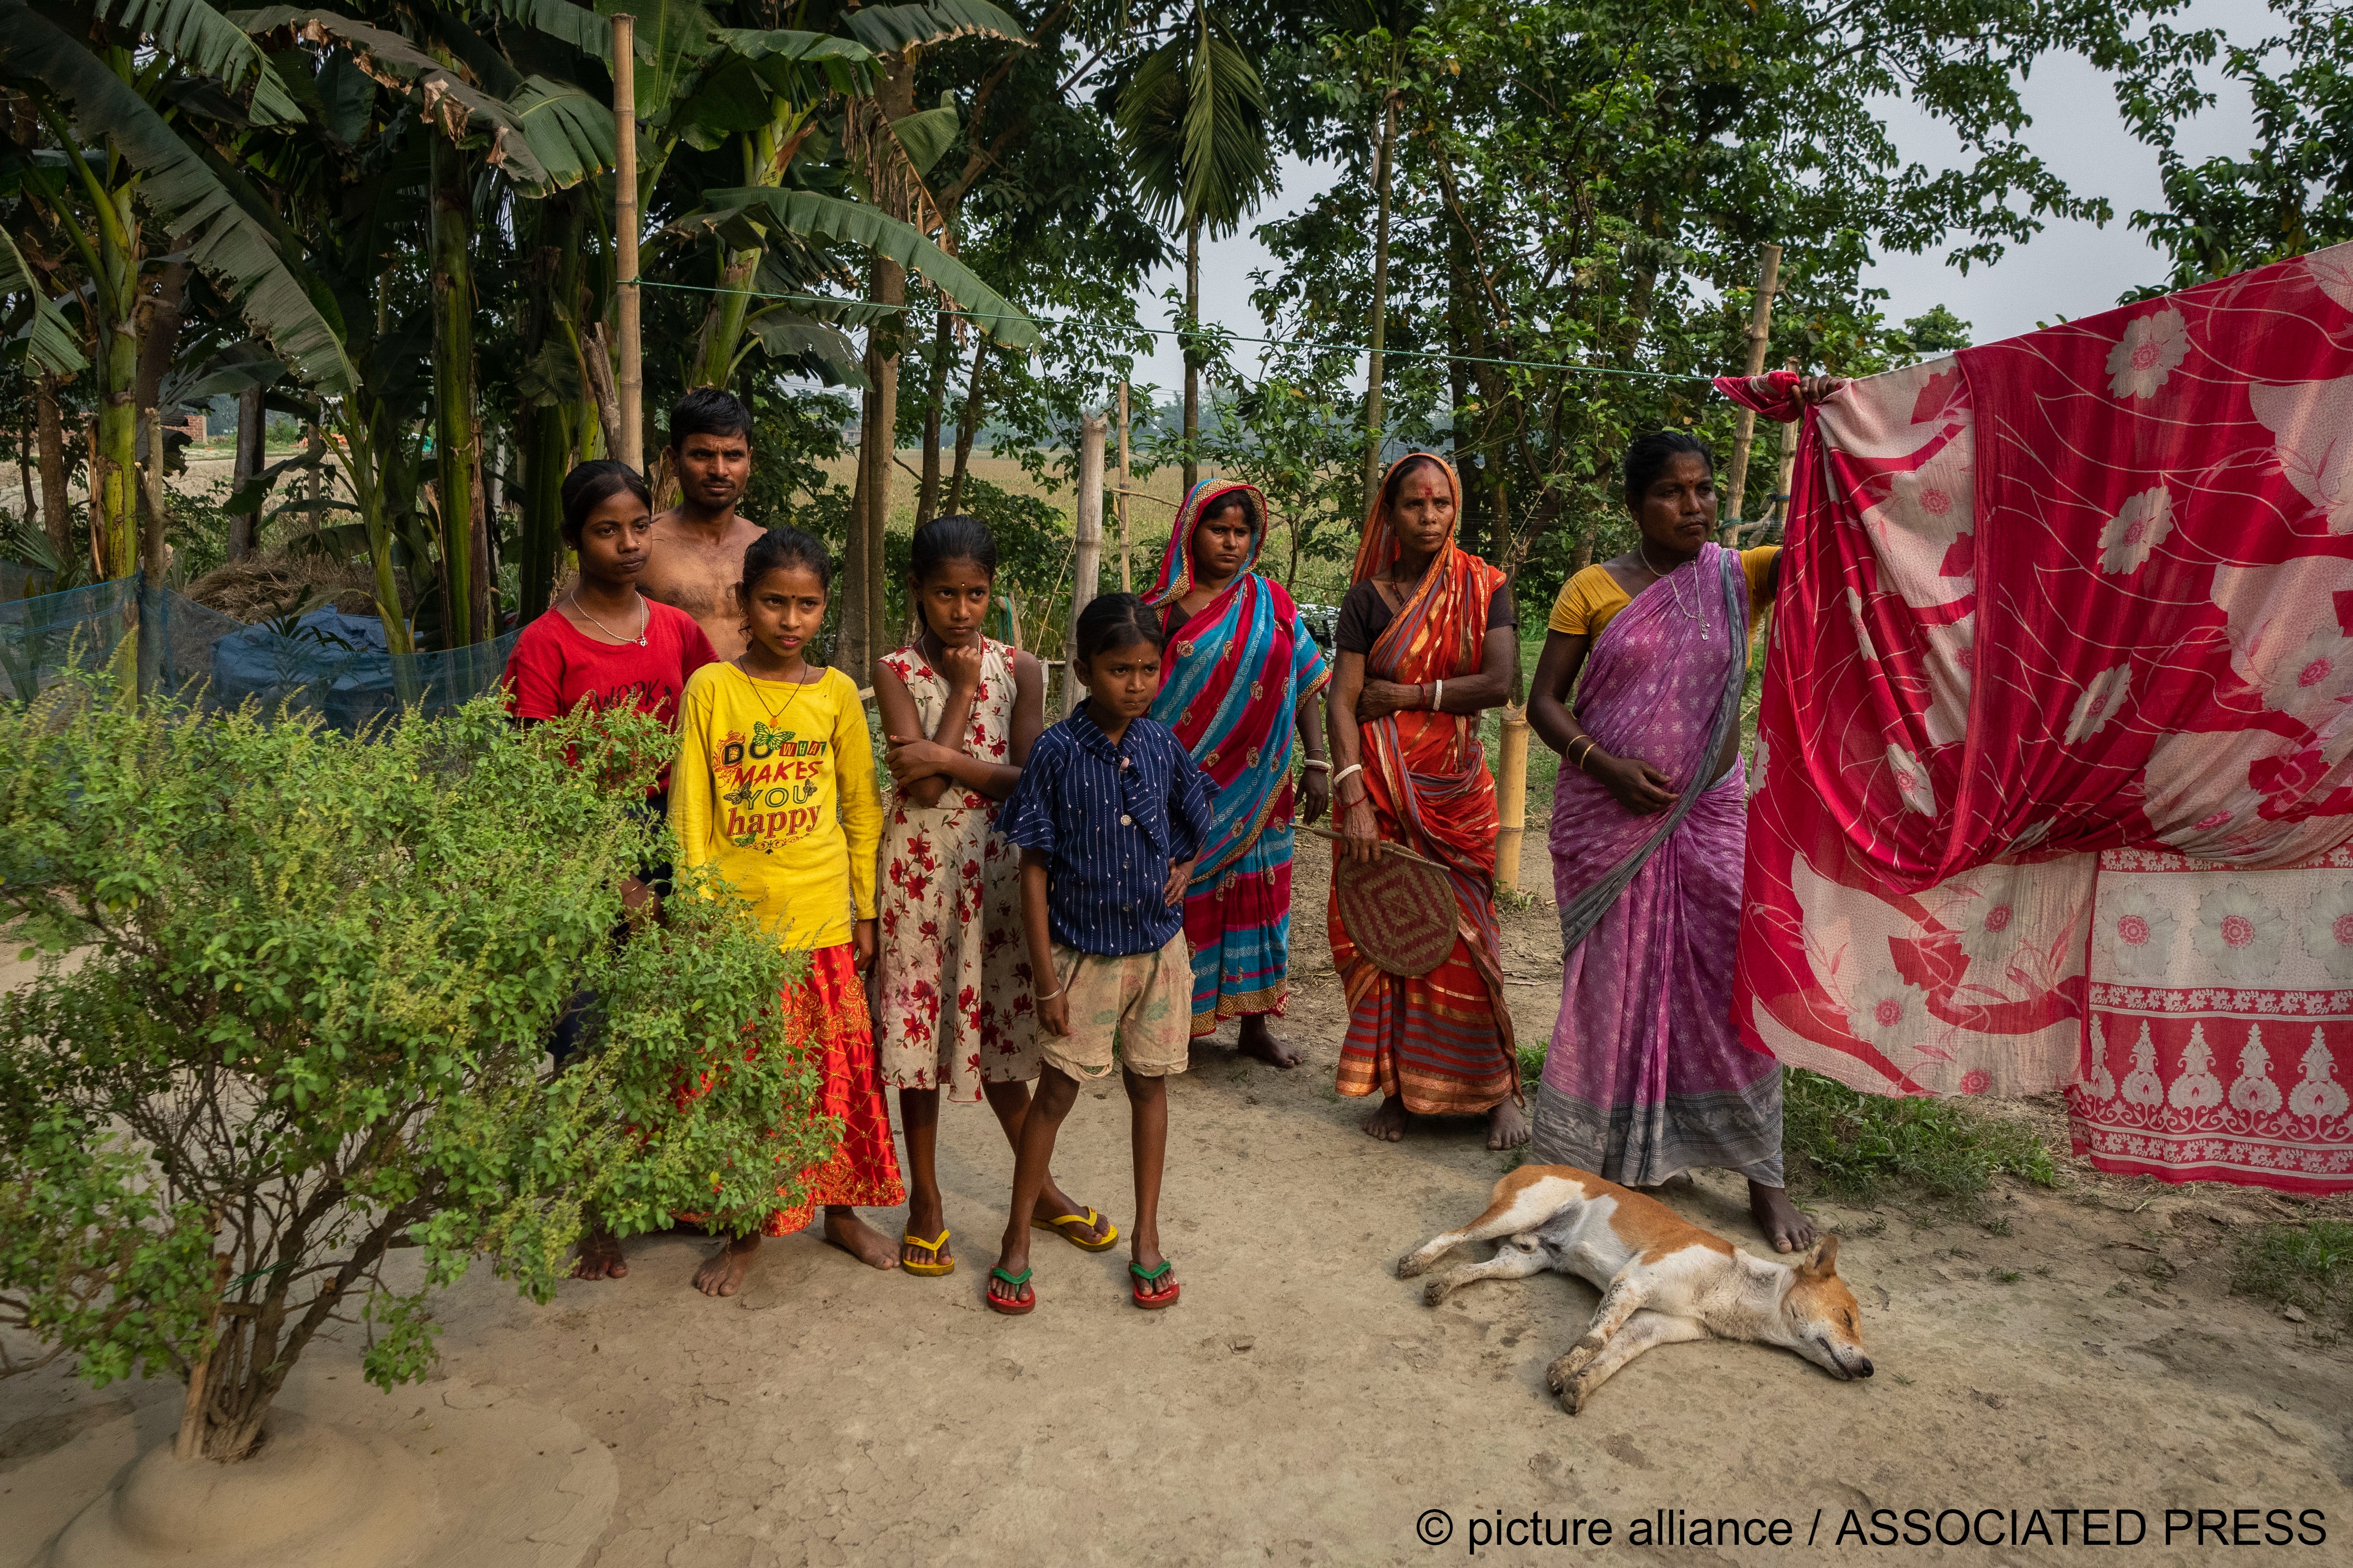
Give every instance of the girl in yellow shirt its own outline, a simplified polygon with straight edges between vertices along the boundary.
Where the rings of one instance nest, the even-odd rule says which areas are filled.
[[[878,1076],[871,1024],[859,973],[874,960],[877,849],[883,823],[867,726],[856,686],[843,673],[804,658],[825,617],[832,565],[820,543],[794,529],[770,529],[747,549],[738,595],[748,641],[742,656],[697,669],[681,698],[681,752],[673,769],[669,814],[683,866],[715,868],[786,949],[807,953],[807,975],[786,994],[786,1005],[822,1075],[816,1113],[839,1118],[844,1136],[833,1158],[807,1176],[807,1194],[799,1204],[773,1212],[762,1230],[722,1246],[697,1269],[696,1288],[714,1297],[736,1294],[763,1237],[797,1233],[822,1205],[825,1238],[878,1269],[896,1267],[899,1248],[857,1216],[856,1206],[897,1206],[905,1199]]]

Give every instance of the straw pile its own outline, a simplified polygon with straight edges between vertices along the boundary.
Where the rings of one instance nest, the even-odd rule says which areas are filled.
[[[250,624],[292,612],[330,606],[347,614],[375,615],[373,569],[364,563],[344,562],[312,553],[288,554],[273,552],[222,566],[189,585],[186,596],[210,608]],[[402,584],[405,611],[411,595],[405,580]]]

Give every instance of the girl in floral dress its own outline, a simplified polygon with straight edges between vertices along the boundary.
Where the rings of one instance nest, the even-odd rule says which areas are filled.
[[[886,811],[881,855],[879,990],[876,1031],[884,1082],[897,1089],[912,1184],[901,1262],[911,1274],[943,1276],[955,1268],[936,1174],[935,1148],[940,1090],[965,1103],[985,1098],[1016,1147],[1039,1066],[1028,960],[1019,926],[1018,856],[994,829],[999,803],[1010,793],[1043,722],[1043,670],[1035,658],[982,635],[993,592],[996,548],[986,527],[967,516],[929,521],[913,538],[911,587],[923,626],[915,642],[876,660],[873,681],[895,794]],[[1089,1251],[1112,1247],[1119,1235],[1113,1224],[1068,1199],[1050,1175],[1032,1219]]]

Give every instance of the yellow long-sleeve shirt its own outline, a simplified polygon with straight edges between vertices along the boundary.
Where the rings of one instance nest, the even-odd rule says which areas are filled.
[[[681,754],[673,770],[669,811],[684,866],[712,866],[747,900],[783,948],[815,950],[849,941],[852,921],[875,916],[877,855],[882,819],[868,728],[856,688],[846,675],[831,668],[805,687],[753,679],[730,661],[705,665],[690,678],[681,700]]]

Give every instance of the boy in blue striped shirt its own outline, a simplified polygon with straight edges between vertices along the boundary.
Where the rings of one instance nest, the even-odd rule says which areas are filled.
[[[1181,910],[1194,858],[1212,828],[1211,786],[1184,745],[1148,713],[1160,684],[1161,635],[1158,620],[1132,595],[1097,597],[1079,616],[1071,673],[1088,689],[1087,701],[1038,740],[998,816],[998,830],[1021,851],[1022,912],[1040,1039],[1041,1076],[1018,1140],[1011,1215],[987,1295],[993,1310],[1021,1316],[1036,1307],[1029,1258],[1029,1229],[1061,1122],[1076,1100],[1079,1079],[1103,1077],[1120,1065],[1130,1104],[1137,1212],[1131,1230],[1133,1299],[1141,1309],[1160,1310],[1176,1301],[1180,1289],[1158,1244],[1156,1210],[1167,1136],[1166,1077],[1189,1065],[1191,974]]]

